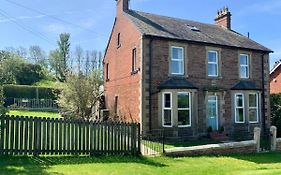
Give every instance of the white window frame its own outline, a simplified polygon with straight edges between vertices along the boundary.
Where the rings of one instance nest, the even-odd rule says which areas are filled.
[[[180,128],[185,127],[191,127],[192,123],[191,118],[191,111],[192,113],[191,107],[192,109],[191,105],[192,107],[191,100],[191,93],[189,92],[178,92],[177,95],[177,103],[178,101],[178,95],[181,94],[185,94],[185,95],[187,94],[189,98],[188,101],[189,99],[189,107],[187,108],[178,108],[178,105],[177,108],[177,114],[178,116],[178,111],[184,110],[188,110],[189,112],[189,117],[188,115],[190,123],[189,125],[179,125],[178,123],[178,127]]]
[[[184,57],[185,59],[184,49],[183,47],[171,46],[170,53],[171,51],[170,56],[171,60],[170,67],[170,74],[173,75],[184,75],[185,70],[184,69],[185,65],[184,67]],[[176,72],[173,72],[172,65],[173,61],[177,61],[177,62],[181,61],[182,63],[182,72],[178,73],[179,72],[174,73]],[[183,55],[182,59],[173,58],[173,49],[181,49],[182,53],[182,57]]]
[[[172,93],[170,92],[163,92],[162,97],[162,126],[165,127],[173,127],[173,112],[172,108],[173,104],[173,100]],[[166,110],[170,110],[171,112],[171,125],[165,125],[164,120],[165,122],[164,117],[164,111]],[[165,95],[168,94],[170,95],[170,106],[169,108],[165,107]]]
[[[235,123],[245,123],[245,103],[244,94],[242,93],[236,93],[234,98],[235,102]],[[243,109],[243,121],[237,121],[237,109]],[[237,96],[239,96],[242,95],[242,107],[238,107],[237,104]]]
[[[240,78],[245,79],[249,79],[250,75],[250,65],[249,67],[250,62],[249,55],[247,54],[240,54],[239,57],[239,62],[240,66],[239,64],[239,70]],[[246,71],[247,76],[246,77],[242,76],[241,71],[242,69],[240,68],[245,67],[247,68],[247,73]],[[241,56],[246,56],[247,60],[247,63],[249,64],[242,64],[241,61]]]
[[[249,123],[258,123],[259,121],[259,94],[257,93],[249,93],[248,98],[248,114],[250,111],[250,109],[255,109],[256,111],[256,116],[257,114],[256,119],[258,120],[254,121],[250,121],[250,117],[249,119]],[[249,99],[250,95],[255,95],[256,97],[256,107],[250,107],[250,97]]]
[[[218,64],[218,51],[212,50],[208,50],[207,56],[208,62],[207,71],[208,69],[207,73],[209,77],[218,77],[219,73]],[[209,72],[209,64],[216,65],[216,75],[210,75]],[[209,61],[209,51],[211,53],[215,53],[216,55],[216,62],[213,62]]]

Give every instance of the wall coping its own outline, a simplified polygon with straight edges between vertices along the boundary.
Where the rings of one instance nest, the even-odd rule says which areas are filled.
[[[249,140],[249,141],[231,142],[227,143],[213,144],[203,145],[197,146],[185,147],[181,147],[166,149],[165,150],[166,153],[177,153],[189,151],[198,151],[202,150],[217,149],[237,148],[243,147],[256,145],[257,144],[255,140]],[[280,141],[281,143],[281,139],[280,137]]]

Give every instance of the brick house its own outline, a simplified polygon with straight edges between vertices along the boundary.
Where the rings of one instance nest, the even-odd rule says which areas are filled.
[[[241,135],[250,135],[254,127],[258,126],[264,129],[270,125],[269,88],[269,54],[271,50],[236,32],[231,29],[231,14],[227,8],[219,11],[215,19],[215,24],[206,24],[193,21],[162,16],[136,11],[129,9],[129,0],[116,0],[117,12],[114,24],[104,58],[105,96],[106,105],[110,112],[124,121],[140,122],[143,131],[158,129],[172,130],[175,135],[197,137],[206,134],[207,128],[212,127],[213,130],[222,130],[230,136]]]
[[[281,93],[281,60],[280,60],[276,62],[273,68],[270,72],[270,94],[276,94]]]

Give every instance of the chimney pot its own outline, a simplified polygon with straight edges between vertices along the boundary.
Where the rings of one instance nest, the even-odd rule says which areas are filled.
[[[228,7],[226,6],[218,10],[218,14],[215,18],[215,24],[217,25],[228,29],[231,30],[231,14]]]

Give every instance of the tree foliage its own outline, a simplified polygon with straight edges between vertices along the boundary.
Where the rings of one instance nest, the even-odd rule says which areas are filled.
[[[32,63],[35,64],[42,66],[43,68],[47,68],[48,66],[47,60],[46,59],[47,57],[45,52],[40,46],[34,45],[29,47],[29,56],[31,60]]]
[[[68,63],[70,56],[70,34],[66,33],[61,33],[58,42],[58,48],[55,50],[50,52],[50,57],[49,55],[50,61],[50,65],[55,73],[56,79],[60,81],[60,82],[64,82],[68,73]]]
[[[278,128],[277,130],[279,138],[281,135],[281,94],[272,94],[270,99],[271,107],[271,119],[272,125],[276,126]]]
[[[95,115],[94,109],[101,97],[102,93],[100,90],[101,84],[102,86],[101,72],[97,71],[94,71],[88,76],[81,74],[75,74],[68,76],[65,83],[62,91],[59,97],[58,103],[62,110],[64,117],[71,118],[78,118],[89,119],[96,116]]]
[[[23,63],[19,65],[18,66],[15,71],[15,77],[17,84],[24,85],[31,85],[34,83],[41,81],[45,76],[43,68],[39,65],[37,64],[33,64]]]
[[[4,107],[4,97],[3,92],[3,88],[0,84],[0,115],[5,115],[7,112],[7,108]]]

